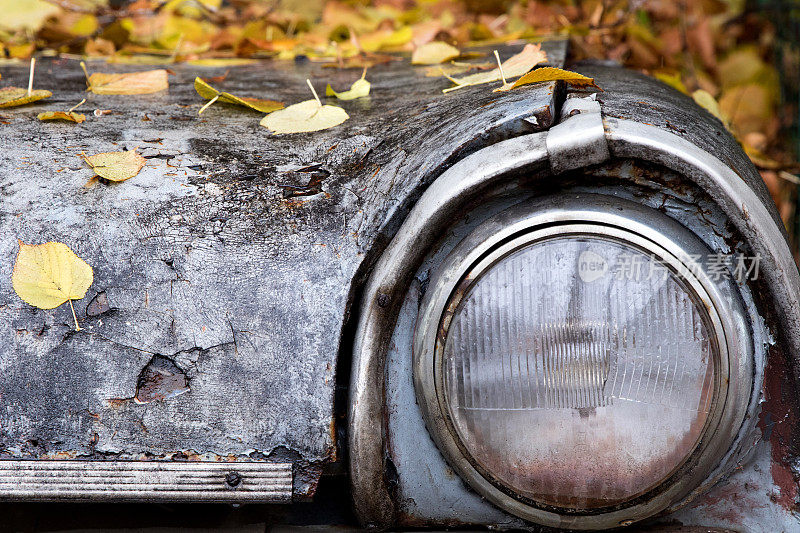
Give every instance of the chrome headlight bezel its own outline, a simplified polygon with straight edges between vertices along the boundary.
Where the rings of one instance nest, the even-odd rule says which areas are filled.
[[[431,276],[429,287],[422,302],[414,340],[414,382],[418,401],[430,432],[448,462],[471,487],[498,506],[517,516],[543,525],[584,529],[615,527],[650,516],[676,502],[706,479],[734,442],[747,412],[753,378],[753,349],[744,310],[737,289],[730,280],[712,280],[704,264],[695,262],[693,257],[710,253],[709,249],[687,229],[658,211],[611,197],[588,194],[569,198],[547,198],[513,207],[484,222],[458,244]],[[449,320],[469,282],[465,276],[476,279],[481,272],[512,251],[541,240],[568,234],[594,235],[619,240],[655,255],[677,272],[704,304],[711,319],[716,345],[714,402],[701,437],[693,452],[675,472],[659,486],[621,506],[583,512],[546,506],[520,497],[494,480],[473,461],[460,441],[448,412],[444,392],[441,349]]]

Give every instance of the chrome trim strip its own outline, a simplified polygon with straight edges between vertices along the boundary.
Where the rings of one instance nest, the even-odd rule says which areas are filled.
[[[488,186],[498,186],[495,181],[512,169],[521,169],[544,163],[547,157],[545,142],[546,132],[541,132],[504,141],[481,150],[458,162],[433,182],[416,204],[374,267],[361,301],[360,318],[354,342],[348,423],[349,455],[351,482],[356,510],[364,525],[389,527],[394,521],[394,507],[384,474],[383,394],[385,377],[384,368],[386,349],[396,318],[398,310],[414,272],[443,227],[458,214],[465,201],[477,195]]]
[[[193,462],[46,460],[0,460],[0,500],[55,501],[178,501],[290,503],[292,498],[292,464],[244,462],[230,463]]]
[[[555,174],[604,162],[611,158],[607,142],[599,104],[591,100],[587,102],[582,99],[572,98],[567,100],[567,104],[574,114],[551,128],[548,132],[546,139],[546,144],[551,168]],[[584,105],[585,109],[579,109],[577,105]]]
[[[747,240],[755,253],[762,254],[762,270],[772,290],[772,298],[781,304],[781,326],[794,356],[800,355],[800,328],[795,327],[800,320],[800,274],[787,244],[784,232],[775,222],[767,208],[737,173],[718,159],[677,135],[669,133],[657,127],[623,119],[605,118],[604,122],[610,149],[613,156],[623,158],[629,157],[642,159],[660,164],[685,176],[695,182],[717,202]]]

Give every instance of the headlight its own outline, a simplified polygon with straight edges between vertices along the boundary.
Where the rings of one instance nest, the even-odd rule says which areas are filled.
[[[744,411],[736,397],[748,397],[750,387],[737,378],[749,359],[737,343],[735,289],[711,278],[696,253],[704,248],[689,232],[657,212],[615,201],[587,210],[593,199],[587,194],[579,212],[561,208],[532,216],[524,206],[489,220],[460,243],[434,275],[420,315],[415,342],[415,375],[418,397],[435,439],[453,466],[480,493],[515,514],[544,524],[579,527],[618,525],[641,516],[687,492],[715,466],[741,424]]]

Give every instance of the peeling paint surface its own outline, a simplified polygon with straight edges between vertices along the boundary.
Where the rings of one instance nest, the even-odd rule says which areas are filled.
[[[218,104],[197,118],[201,101],[192,88],[193,77],[220,75],[224,70],[176,65],[169,92],[133,97],[86,95],[83,75],[74,60],[42,60],[37,69],[36,86],[55,88],[55,97],[38,104],[4,111],[0,144],[0,455],[18,458],[192,458],[198,460],[266,460],[285,453],[313,473],[297,491],[312,495],[323,463],[334,459],[333,394],[340,335],[355,290],[374,256],[422,189],[452,162],[482,146],[517,134],[546,129],[552,121],[556,83],[499,96],[488,90],[466,90],[457,95],[441,95],[442,80],[424,77],[423,70],[397,63],[371,72],[373,96],[347,104],[352,118],[340,127],[311,135],[273,136],[258,125],[259,114]],[[10,275],[19,239],[32,244],[53,240],[66,243],[94,268],[95,281],[84,299],[74,302],[83,331],[74,332],[68,306],[46,311],[26,306],[13,292]],[[308,98],[305,78],[344,84],[353,74],[304,63],[292,65],[272,63],[232,69],[223,88],[245,95],[267,94],[290,103]],[[120,184],[97,182],[79,155],[135,148],[148,160],[138,176]],[[85,107],[112,110],[79,126],[36,121],[39,111],[71,105],[87,96]],[[1,70],[5,84],[20,85],[27,82],[27,68],[7,67]],[[563,57],[563,44],[546,45],[557,64]],[[134,67],[98,65],[97,70],[130,71]]]

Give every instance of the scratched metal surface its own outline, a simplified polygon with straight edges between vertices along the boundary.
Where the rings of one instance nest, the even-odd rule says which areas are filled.
[[[449,81],[424,77],[424,69],[411,67],[404,61],[373,68],[367,77],[374,83],[372,97],[342,104],[352,116],[344,125],[324,132],[276,137],[258,125],[261,114],[217,104],[197,118],[200,100],[191,87],[194,76],[217,77],[227,70],[174,65],[168,92],[139,96],[100,96],[86,93],[83,75],[75,60],[43,60],[38,64],[35,87],[54,90],[51,100],[0,112],[0,458],[181,458],[192,455],[209,460],[267,459],[272,453],[309,465],[334,460],[333,396],[340,337],[355,289],[376,253],[423,187],[462,155],[503,138],[550,127],[554,116],[554,83],[499,95],[483,87],[441,95]],[[63,241],[94,268],[94,282],[85,298],[74,303],[83,330],[75,333],[68,305],[47,312],[24,304],[13,292],[10,278],[19,239],[27,243]],[[263,64],[233,68],[219,88],[244,96],[263,96],[292,103],[310,98],[304,79],[314,79],[319,92],[328,80],[339,88],[355,80],[361,72],[326,69],[308,62]],[[93,173],[79,155],[136,148],[149,160],[139,175],[124,183],[86,185]],[[86,96],[87,122],[79,125],[35,120],[40,111],[67,109]],[[1,66],[3,85],[26,86],[27,67]],[[553,64],[563,63],[564,43],[545,43]],[[131,71],[145,68],[92,63],[93,71]],[[93,109],[111,109],[111,115],[93,116]],[[505,57],[520,49],[521,45],[502,49]]]

